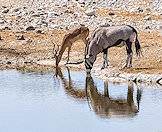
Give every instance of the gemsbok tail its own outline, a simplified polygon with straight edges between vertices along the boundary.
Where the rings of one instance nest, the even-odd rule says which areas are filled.
[[[137,30],[133,27],[129,25],[128,26],[132,28],[134,33],[136,34],[135,43],[136,53],[138,57],[143,56],[141,49],[141,47],[140,43],[138,39],[138,35]]]
[[[144,56],[142,55],[141,46],[137,37],[138,37],[136,33],[135,45],[136,51],[137,56],[142,56],[140,55]]]

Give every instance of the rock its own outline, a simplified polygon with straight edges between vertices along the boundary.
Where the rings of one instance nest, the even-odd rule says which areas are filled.
[[[48,17],[51,18],[55,18],[57,16],[61,16],[56,12],[48,12]]]
[[[52,23],[48,25],[49,28],[54,29],[59,29],[60,27],[60,25],[54,24]]]
[[[110,17],[111,16],[115,15],[115,13],[113,12],[109,12]]]
[[[25,40],[24,36],[22,35],[17,35],[16,38],[18,40]]]
[[[140,7],[137,8],[138,13],[144,12],[142,11],[144,10]]]
[[[85,11],[85,14],[88,16],[95,16],[96,15],[96,11],[93,9],[89,9]]]
[[[33,42],[30,38],[26,40],[26,43],[32,43]]]
[[[100,27],[109,27],[111,25],[107,23],[104,24],[100,25]]]
[[[12,29],[6,26],[1,30],[10,30]]]
[[[11,61],[7,61],[6,64],[11,64]]]
[[[8,8],[6,6],[2,6],[2,8]]]
[[[78,4],[85,4],[85,0],[76,0],[80,3]]]
[[[2,19],[0,19],[0,24],[4,24],[6,22]]]
[[[41,30],[37,30],[36,33],[40,34],[44,34],[45,33]]]
[[[32,26],[30,26],[26,28],[26,31],[34,31],[36,29]]]
[[[151,17],[149,16],[145,16],[144,19],[145,20],[149,21],[150,19],[151,21]]]
[[[151,29],[151,27],[150,26],[146,26],[145,29]]]
[[[32,17],[40,17],[40,14],[33,14]]]
[[[1,12],[3,13],[8,13],[9,11],[9,9],[6,9]]]
[[[35,13],[33,10],[28,13],[31,14],[31,15]]]
[[[41,21],[41,25],[43,25],[47,27],[48,26],[48,22],[47,22],[43,20]]]
[[[151,12],[151,9],[150,8],[146,8],[147,13],[148,12]]]
[[[67,9],[64,13],[74,14],[74,11],[73,11],[69,9]]]
[[[19,8],[17,8],[13,10],[13,12],[17,12],[21,9]]]

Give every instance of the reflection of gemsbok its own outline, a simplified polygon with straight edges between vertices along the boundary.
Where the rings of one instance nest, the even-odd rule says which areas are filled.
[[[106,81],[104,84],[104,94],[99,93],[96,86],[95,85],[92,77],[87,77],[86,80],[86,85],[87,95],[92,108],[96,114],[100,116],[101,117],[105,117],[103,118],[115,116],[128,117],[132,117],[136,115],[139,110],[139,104],[141,97],[141,92],[138,88],[137,93],[137,107],[135,104],[133,98],[133,84],[131,83],[128,84],[128,88],[127,99],[114,99],[109,96],[108,88],[108,84]]]

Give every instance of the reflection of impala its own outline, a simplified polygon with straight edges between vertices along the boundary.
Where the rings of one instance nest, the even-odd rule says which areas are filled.
[[[128,88],[127,99],[114,99],[110,97],[109,96],[108,87],[108,83],[105,82],[104,85],[104,94],[99,93],[96,86],[94,84],[93,78],[91,77],[87,77],[86,80],[86,85],[87,95],[92,108],[96,114],[100,116],[101,117],[123,116],[126,116],[131,117],[136,115],[139,109],[139,103],[141,96],[141,92],[138,88],[137,95],[137,102],[138,106],[135,105],[133,98],[133,84],[131,83],[128,84]]]
[[[83,89],[79,89],[75,87],[73,83],[70,75],[70,71],[68,67],[67,66],[68,74],[68,79],[66,79],[62,73],[61,68],[57,67],[56,70],[56,75],[58,75],[62,81],[65,91],[67,94],[76,99],[85,99],[86,97],[86,91]]]

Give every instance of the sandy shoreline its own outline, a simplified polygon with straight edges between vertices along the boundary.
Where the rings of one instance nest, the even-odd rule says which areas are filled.
[[[162,57],[161,36],[156,32],[152,32],[148,33],[144,32],[140,34],[140,38],[144,57],[138,59],[135,54],[133,57],[133,68],[127,69],[120,69],[125,62],[126,54],[125,47],[118,47],[110,48],[109,52],[109,56],[110,66],[103,70],[101,70],[102,58],[102,54],[99,54],[92,70],[92,74],[99,78],[106,79],[113,81],[117,81],[121,82],[130,80],[139,82],[156,83],[161,83],[162,61],[161,59]],[[42,34],[34,33],[36,32],[32,32],[20,33],[24,36],[25,40],[16,40],[17,33],[10,31],[4,31],[0,32],[1,36],[3,36],[0,42],[0,55],[1,59],[0,61],[1,69],[5,69],[5,67],[11,68],[15,68],[30,65],[35,65],[47,67],[55,67],[55,60],[53,57],[53,44],[51,41],[58,43],[56,44],[61,44],[62,38],[66,32],[62,30],[55,30]],[[83,42],[79,41],[73,44],[74,45],[70,54],[70,62],[74,62],[83,60],[84,56],[84,46]],[[82,70],[85,70],[84,63],[78,65],[66,65],[70,67],[75,68]],[[60,67],[65,67],[65,64],[67,52],[66,51],[60,63]]]

